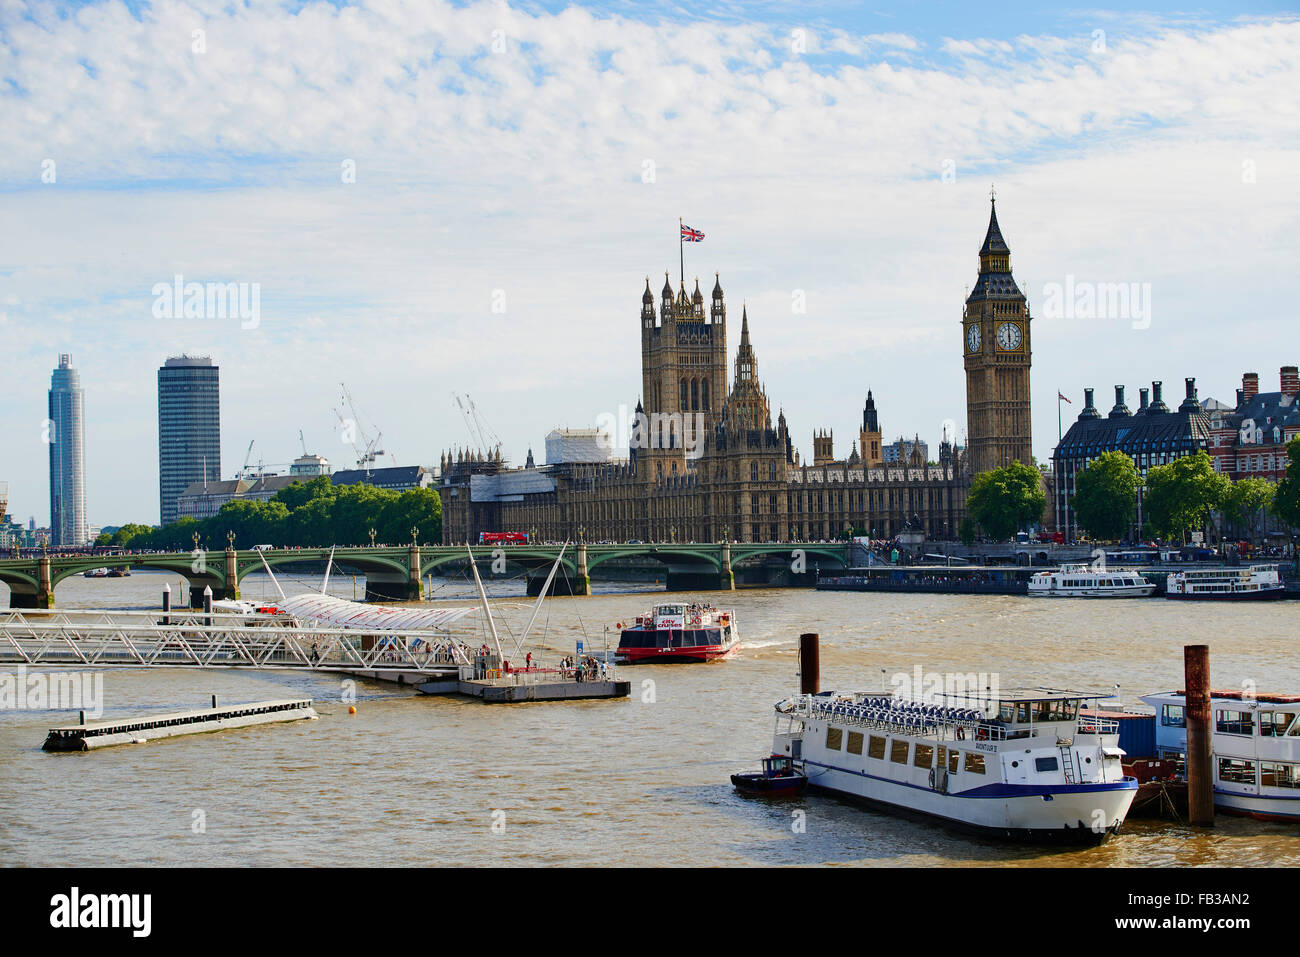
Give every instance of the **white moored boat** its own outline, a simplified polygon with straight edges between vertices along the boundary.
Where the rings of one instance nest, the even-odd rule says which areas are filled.
[[[929,816],[959,827],[998,837],[1098,845],[1120,829],[1138,789],[1137,781],[1123,774],[1116,722],[1080,715],[1081,704],[1107,696],[1041,689],[1001,691],[986,709],[984,699],[946,694],[942,703],[898,699],[887,693],[801,695],[778,704],[772,756],[791,756],[804,770],[812,787],[898,810]]]
[[[1155,585],[1133,570],[1100,568],[1084,564],[1067,564],[1054,571],[1042,571],[1031,576],[1028,586],[1028,595],[1042,597],[1094,597],[1113,598],[1150,596],[1157,589]]]
[[[1211,734],[1213,797],[1217,809],[1230,813],[1271,820],[1300,821],[1300,695],[1261,694],[1251,697],[1235,690],[1211,691]],[[1176,760],[1179,772],[1185,774],[1186,735],[1185,696],[1181,691],[1143,695],[1141,700],[1156,709],[1156,745],[1159,758]]]
[[[1168,576],[1165,598],[1188,600],[1267,600],[1284,597],[1285,590],[1276,565],[1255,565],[1241,568],[1199,569],[1173,573]]]

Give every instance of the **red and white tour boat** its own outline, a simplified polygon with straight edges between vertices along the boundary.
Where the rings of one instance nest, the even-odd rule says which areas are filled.
[[[733,611],[721,611],[714,606],[688,603],[666,603],[655,606],[650,614],[637,617],[629,626],[619,622],[620,641],[615,653],[615,662],[619,664],[690,662],[708,661],[726,657],[736,650],[740,644]]]

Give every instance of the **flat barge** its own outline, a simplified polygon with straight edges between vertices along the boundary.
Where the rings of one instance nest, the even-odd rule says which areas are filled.
[[[50,729],[43,746],[46,751],[85,751],[170,737],[219,731],[264,724],[313,719],[318,717],[310,699],[282,699],[235,705],[221,706],[198,710],[106,720]]]

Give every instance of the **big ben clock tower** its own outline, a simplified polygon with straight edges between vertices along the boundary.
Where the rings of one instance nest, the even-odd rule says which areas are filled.
[[[1030,391],[1031,344],[1030,339],[1030,317],[1026,301],[1011,275],[1009,249],[1001,233],[996,216],[995,199],[991,199],[991,214],[987,234],[979,253],[979,276],[966,301],[962,323],[964,360],[967,385],[967,438],[970,467],[972,475],[1008,465],[1017,460],[1027,465],[1031,463]]]

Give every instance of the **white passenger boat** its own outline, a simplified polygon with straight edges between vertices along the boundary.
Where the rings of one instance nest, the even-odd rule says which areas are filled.
[[[1267,600],[1284,597],[1285,590],[1276,565],[1254,565],[1249,567],[1233,568],[1199,569],[1172,573],[1167,577],[1166,598],[1188,600]]]
[[[1211,691],[1211,736],[1213,791],[1215,808],[1229,813],[1270,820],[1300,821],[1300,695],[1261,694],[1251,697],[1235,690]],[[1156,709],[1156,745],[1159,758],[1175,760],[1180,774],[1185,774],[1186,736],[1185,693],[1181,691],[1141,695],[1141,700]]]
[[[882,693],[803,695],[778,703],[772,757],[791,757],[805,769],[811,787],[997,837],[1098,845],[1120,829],[1139,787],[1135,779],[1123,774],[1116,722],[1080,715],[1081,704],[1107,696],[1042,689],[1002,691],[991,704],[974,697],[946,695],[941,702],[906,700]]]
[[[1066,564],[1055,570],[1036,573],[1029,580],[1028,595],[1040,597],[1078,597],[1101,598],[1148,597],[1156,591],[1156,586],[1134,570],[1100,568],[1085,564]]]

